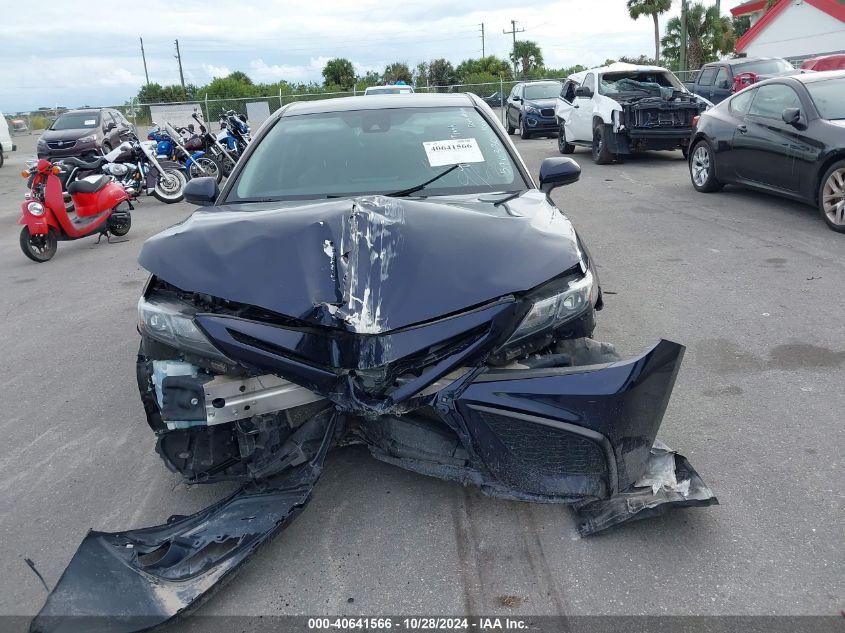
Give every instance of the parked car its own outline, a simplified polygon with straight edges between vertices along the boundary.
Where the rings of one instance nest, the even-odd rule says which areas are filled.
[[[506,125],[508,134],[513,134],[518,128],[521,138],[527,139],[536,134],[542,134],[550,136],[556,135],[557,131],[554,108],[556,99],[561,89],[560,81],[547,80],[517,83],[512,89],[506,104]]]
[[[699,70],[694,82],[685,82],[684,85],[693,93],[704,97],[715,104],[720,102],[732,94],[753,83],[777,76],[789,76],[799,74],[803,71],[794,68],[789,62],[781,58],[764,57],[727,59],[706,64]]]
[[[505,101],[502,92],[497,91],[491,95],[483,98],[483,101],[492,107],[502,107]]]
[[[564,154],[573,153],[576,146],[591,147],[593,160],[598,164],[606,164],[625,155],[644,150],[687,150],[693,118],[712,105],[709,101],[688,92],[674,74],[661,67],[617,63],[572,74],[564,83],[556,102],[555,112],[558,129],[559,151]]]
[[[365,95],[386,94],[410,94],[414,93],[413,87],[409,85],[399,84],[394,85],[376,86],[370,86],[366,88],[364,93]]]
[[[602,298],[595,261],[568,218],[548,198],[553,188],[576,182],[581,170],[570,157],[545,158],[536,185],[495,114],[474,94],[418,94],[399,99],[393,95],[288,103],[263,124],[221,191],[210,177],[188,181],[186,199],[208,207],[145,242],[138,260],[151,274],[138,303],[140,340],[136,379],[158,454],[169,468],[191,483],[236,482],[242,487],[198,514],[171,517],[164,525],[120,533],[88,532],[30,630],[80,630],[79,620],[112,623],[122,632],[148,630],[195,606],[304,508],[322,471],[337,465],[323,460],[328,452],[357,443],[388,464],[453,481],[505,499],[573,504],[582,536],[678,507],[712,505],[717,499],[686,460],[655,439],[685,351],[679,344],[663,340],[642,356],[623,362],[610,346],[591,339]]]
[[[10,122],[10,130],[12,134],[18,135],[29,134],[30,132],[29,128],[25,120],[21,119],[12,119]]]
[[[12,142],[9,130],[9,126],[7,120],[0,111],[0,167],[2,167],[5,161],[6,155],[10,152],[16,150],[16,145]]]
[[[808,59],[803,62],[801,68],[804,70],[822,71],[835,70],[841,70],[845,69],[845,54],[832,54]]]
[[[738,184],[817,205],[823,219],[834,231],[845,232],[845,80],[845,70],[816,73],[770,79],[742,91],[702,115],[695,129],[689,163],[692,185],[700,192],[717,192],[726,184]]]
[[[109,108],[72,110],[61,114],[43,134],[37,143],[37,154],[39,158],[54,159],[72,156],[84,158],[90,158],[107,153],[120,144],[122,133],[129,132],[135,134],[135,128],[119,111]]]

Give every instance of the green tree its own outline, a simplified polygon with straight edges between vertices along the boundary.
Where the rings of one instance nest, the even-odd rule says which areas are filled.
[[[517,40],[514,45],[514,48],[510,56],[512,63],[521,65],[521,73],[523,77],[528,77],[533,69],[543,67],[543,58],[541,50],[536,42],[525,40]]]
[[[388,84],[394,84],[400,81],[411,84],[413,79],[411,70],[407,64],[403,62],[393,62],[385,67],[383,78],[384,82]]]
[[[733,17],[731,21],[735,37],[739,38],[747,32],[750,28],[750,17],[747,15],[742,15],[744,16]]]
[[[731,20],[720,15],[716,6],[706,7],[702,2],[688,7],[687,16],[687,57],[689,70],[696,70],[705,63],[716,60],[719,56],[733,51],[736,40]],[[673,17],[667,22],[665,35],[662,39],[664,57],[676,67],[680,61],[681,41],[681,22],[679,17]]]
[[[628,56],[624,55],[619,58],[619,62],[627,63],[637,65],[650,65],[654,63],[654,59],[649,56],[645,54],[642,54],[636,57],[632,56]]]
[[[506,81],[512,79],[512,71],[509,62],[491,55],[481,58],[464,60],[455,69],[456,76],[460,82],[467,83],[472,83],[471,77],[484,76],[498,80],[501,75]]]
[[[440,58],[430,61],[427,66],[428,76],[428,81],[429,85],[438,87],[438,92],[441,92],[443,87],[456,83],[455,71],[453,65],[447,60],[443,58]]]
[[[651,16],[653,20],[655,53],[654,60],[655,65],[659,65],[660,61],[660,36],[658,16],[670,10],[671,6],[671,0],[627,0],[627,6],[630,17],[635,21],[641,16]]]
[[[427,86],[428,74],[428,62],[419,62],[415,67],[413,73],[413,78],[415,87],[420,88]]]
[[[334,58],[327,62],[322,72],[326,86],[338,86],[345,90],[351,89],[355,83],[356,79],[356,74],[352,62],[344,58]]]
[[[247,85],[253,85],[252,79],[242,71],[234,71],[227,76],[227,80],[228,79]]]

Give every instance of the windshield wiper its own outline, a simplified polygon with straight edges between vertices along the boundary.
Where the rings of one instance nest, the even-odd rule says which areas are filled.
[[[440,173],[427,181],[419,185],[392,193],[384,194],[389,197],[403,197],[424,189],[425,187],[443,177],[449,173],[460,167],[460,164],[455,164]]]

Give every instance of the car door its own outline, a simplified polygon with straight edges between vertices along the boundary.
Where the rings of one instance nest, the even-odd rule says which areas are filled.
[[[578,84],[571,80],[566,80],[563,84],[555,106],[555,115],[559,123],[568,120],[571,114],[572,106],[574,99],[574,94]]]
[[[801,108],[801,101],[794,89],[784,84],[774,83],[764,85],[757,88],[744,122],[736,127],[733,144],[737,153],[736,171],[740,178],[748,181],[791,192],[799,191],[801,167],[798,160],[802,145],[806,147],[806,141],[802,141],[801,131],[783,121],[783,111],[788,108]]]
[[[507,102],[506,109],[506,119],[508,127],[519,128],[519,115],[521,110],[522,100],[522,84],[516,84],[513,88]]]
[[[743,152],[747,151],[741,144],[738,146],[734,144],[734,138],[737,134],[738,127],[746,124],[745,119],[756,92],[756,88],[748,88],[733,96],[727,104],[727,116],[712,119],[716,128],[711,139],[711,144],[716,154],[716,174],[719,179],[726,182],[731,182],[738,178],[737,165],[743,161]]]
[[[576,90],[569,118],[566,122],[566,140],[585,142],[592,142],[592,119],[594,107],[595,77],[594,73],[588,73],[580,87]]]
[[[118,125],[113,116],[111,110],[102,110],[101,118],[104,140],[104,144],[108,144],[109,147],[114,148],[119,144],[119,134]]]
[[[709,100],[715,104],[720,102],[731,95],[732,82],[730,70],[727,66],[719,66],[715,78],[710,94]]]
[[[714,80],[717,72],[717,66],[705,66],[700,72],[698,76],[695,91],[698,94],[712,101]]]

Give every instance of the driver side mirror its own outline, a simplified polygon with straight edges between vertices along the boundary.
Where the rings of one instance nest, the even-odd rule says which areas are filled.
[[[593,96],[593,91],[589,87],[585,86],[579,86],[575,91],[575,98],[579,97],[590,98]]]
[[[580,166],[572,158],[566,157],[554,157],[547,158],[541,163],[539,178],[541,191],[548,194],[555,188],[571,184],[579,180],[581,173]]]
[[[798,128],[801,124],[801,113],[799,108],[790,107],[783,110],[782,114],[782,118],[784,122],[794,127]]]
[[[518,96],[519,95],[514,95],[511,99],[515,102],[522,102],[522,97]]]
[[[214,204],[219,194],[219,188],[216,179],[212,177],[200,177],[193,178],[187,182],[184,188],[184,194],[185,200],[189,203],[201,206],[210,206]]]
[[[105,132],[109,132],[115,129],[116,128],[116,124],[112,121],[107,123],[105,128]]]

